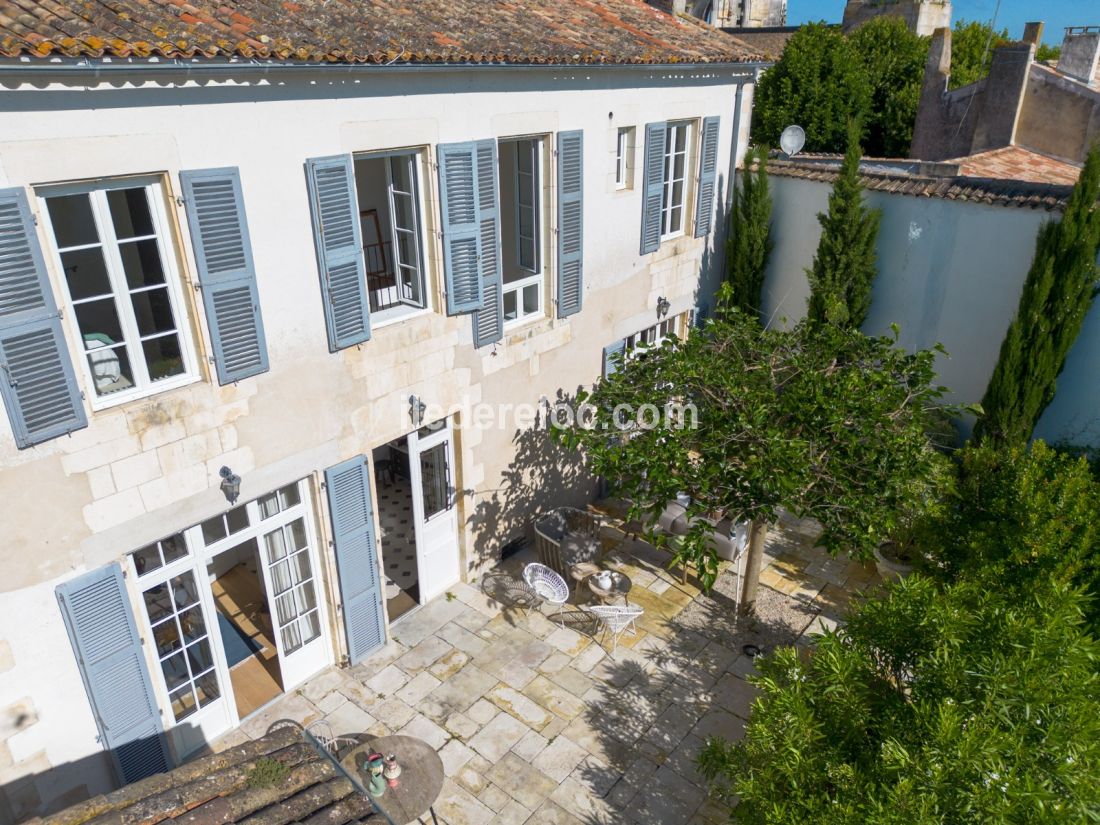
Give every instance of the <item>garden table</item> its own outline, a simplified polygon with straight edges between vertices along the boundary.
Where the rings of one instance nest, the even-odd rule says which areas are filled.
[[[443,764],[438,754],[427,742],[415,737],[396,735],[375,738],[349,752],[341,761],[341,765],[365,789],[369,788],[370,776],[364,764],[370,753],[395,754],[402,771],[395,787],[387,786],[381,796],[370,796],[374,806],[395,825],[406,825],[431,812],[433,824],[437,822],[432,806],[442,790],[444,779]]]

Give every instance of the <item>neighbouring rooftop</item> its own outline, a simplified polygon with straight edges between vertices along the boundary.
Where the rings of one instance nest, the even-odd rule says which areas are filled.
[[[789,41],[798,30],[800,26],[782,26],[780,27],[722,27],[722,31],[743,45],[749,50],[760,55],[768,61],[779,61]]]
[[[1024,208],[1055,210],[1064,208],[1080,170],[1078,166],[1017,147],[1004,148],[942,162],[923,162],[919,160],[866,158],[861,161],[861,182],[866,189],[916,197],[932,197],[955,201]],[[830,183],[837,179],[843,158],[839,155],[807,154],[789,158],[774,152],[768,163],[769,175]]]
[[[757,61],[760,57],[748,47],[695,19],[669,15],[639,0],[418,0],[414,4],[395,0],[299,0],[283,2],[260,0],[115,0],[106,3],[83,0],[0,0],[0,57],[239,58],[310,62],[383,64],[639,64],[736,63]]]

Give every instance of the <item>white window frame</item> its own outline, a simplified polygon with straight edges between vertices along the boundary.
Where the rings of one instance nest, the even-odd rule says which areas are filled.
[[[546,303],[545,296],[544,238],[543,225],[545,214],[545,193],[543,187],[545,155],[545,136],[537,135],[502,138],[501,142],[511,142],[516,147],[512,175],[514,183],[514,247],[516,263],[519,268],[532,274],[509,282],[504,281],[502,271],[502,309],[505,318],[504,329],[513,328],[544,316]],[[520,232],[520,191],[522,185],[533,195],[531,207],[533,214],[534,239],[525,238]],[[525,143],[533,147],[532,171],[529,175],[520,171],[520,152]],[[520,265],[521,246],[525,241],[533,242],[534,252],[534,269]],[[523,301],[524,292],[534,287],[537,295],[537,303],[533,309],[526,310]],[[515,317],[509,319],[506,305],[512,299],[515,303]]]
[[[616,140],[615,171],[615,190],[624,190],[630,188],[629,167],[630,148],[632,143],[631,137],[634,127],[619,127],[617,131]]]
[[[665,318],[657,323],[626,337],[625,342],[625,356],[627,360],[638,357],[645,350],[658,346],[666,339],[678,337],[678,326],[679,316]]]
[[[382,228],[389,238],[395,278],[399,279],[396,215],[394,207],[394,187],[391,164],[393,158],[408,158],[416,191],[412,193],[415,210],[417,268],[420,281],[420,299],[422,306],[403,304],[371,312],[371,326],[376,329],[414,317],[429,313],[433,307],[429,274],[425,218],[427,214],[426,203],[424,164],[425,152],[423,147],[407,147],[353,153],[353,182],[356,187],[356,205],[357,219],[361,219],[358,210],[358,181],[354,173],[355,162],[366,160],[382,160],[385,171],[389,226]],[[366,253],[364,248],[360,253],[366,266]],[[370,286],[367,282],[368,302]]]
[[[178,388],[200,380],[188,306],[184,299],[181,274],[177,265],[178,246],[166,211],[164,182],[159,176],[142,176],[58,185],[48,185],[35,188],[39,216],[44,225],[50,250],[50,256],[63,299],[64,314],[72,338],[79,346],[79,368],[86,390],[85,395],[92,409],[97,411]],[[134,387],[100,396],[97,390],[64,271],[59,247],[47,203],[49,197],[88,194],[105,265],[134,379]],[[154,231],[179,340],[183,370],[180,375],[155,381],[150,379],[128,285],[106,197],[107,190],[146,188]],[[67,247],[65,251],[92,247],[88,245],[82,247]]]
[[[690,181],[693,177],[689,172],[691,158],[693,121],[677,121],[668,123],[665,132],[665,143],[663,159],[661,223],[661,241],[685,235],[689,216],[688,211]],[[682,155],[682,177],[675,177],[675,161]],[[676,183],[680,183],[680,200],[673,203],[672,198]],[[682,150],[676,150],[677,137],[681,132],[684,137]],[[672,228],[674,213],[679,210],[679,227]]]

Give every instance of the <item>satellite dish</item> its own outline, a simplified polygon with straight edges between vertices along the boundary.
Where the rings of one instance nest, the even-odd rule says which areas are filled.
[[[790,125],[782,133],[780,139],[780,146],[782,150],[788,157],[792,157],[801,151],[805,144],[806,136],[804,129],[797,125]]]

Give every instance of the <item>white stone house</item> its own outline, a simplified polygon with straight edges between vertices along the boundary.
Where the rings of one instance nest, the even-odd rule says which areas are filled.
[[[16,820],[180,762],[237,726],[241,719],[328,665],[360,662],[385,642],[390,622],[496,561],[540,510],[591,496],[591,481],[530,445],[544,444],[507,408],[574,391],[598,377],[607,351],[683,331],[720,276],[728,177],[747,141],[756,58],[714,29],[631,0],[531,4],[429,0],[348,4],[121,0],[106,6],[0,0],[0,501],[1,818]]]

